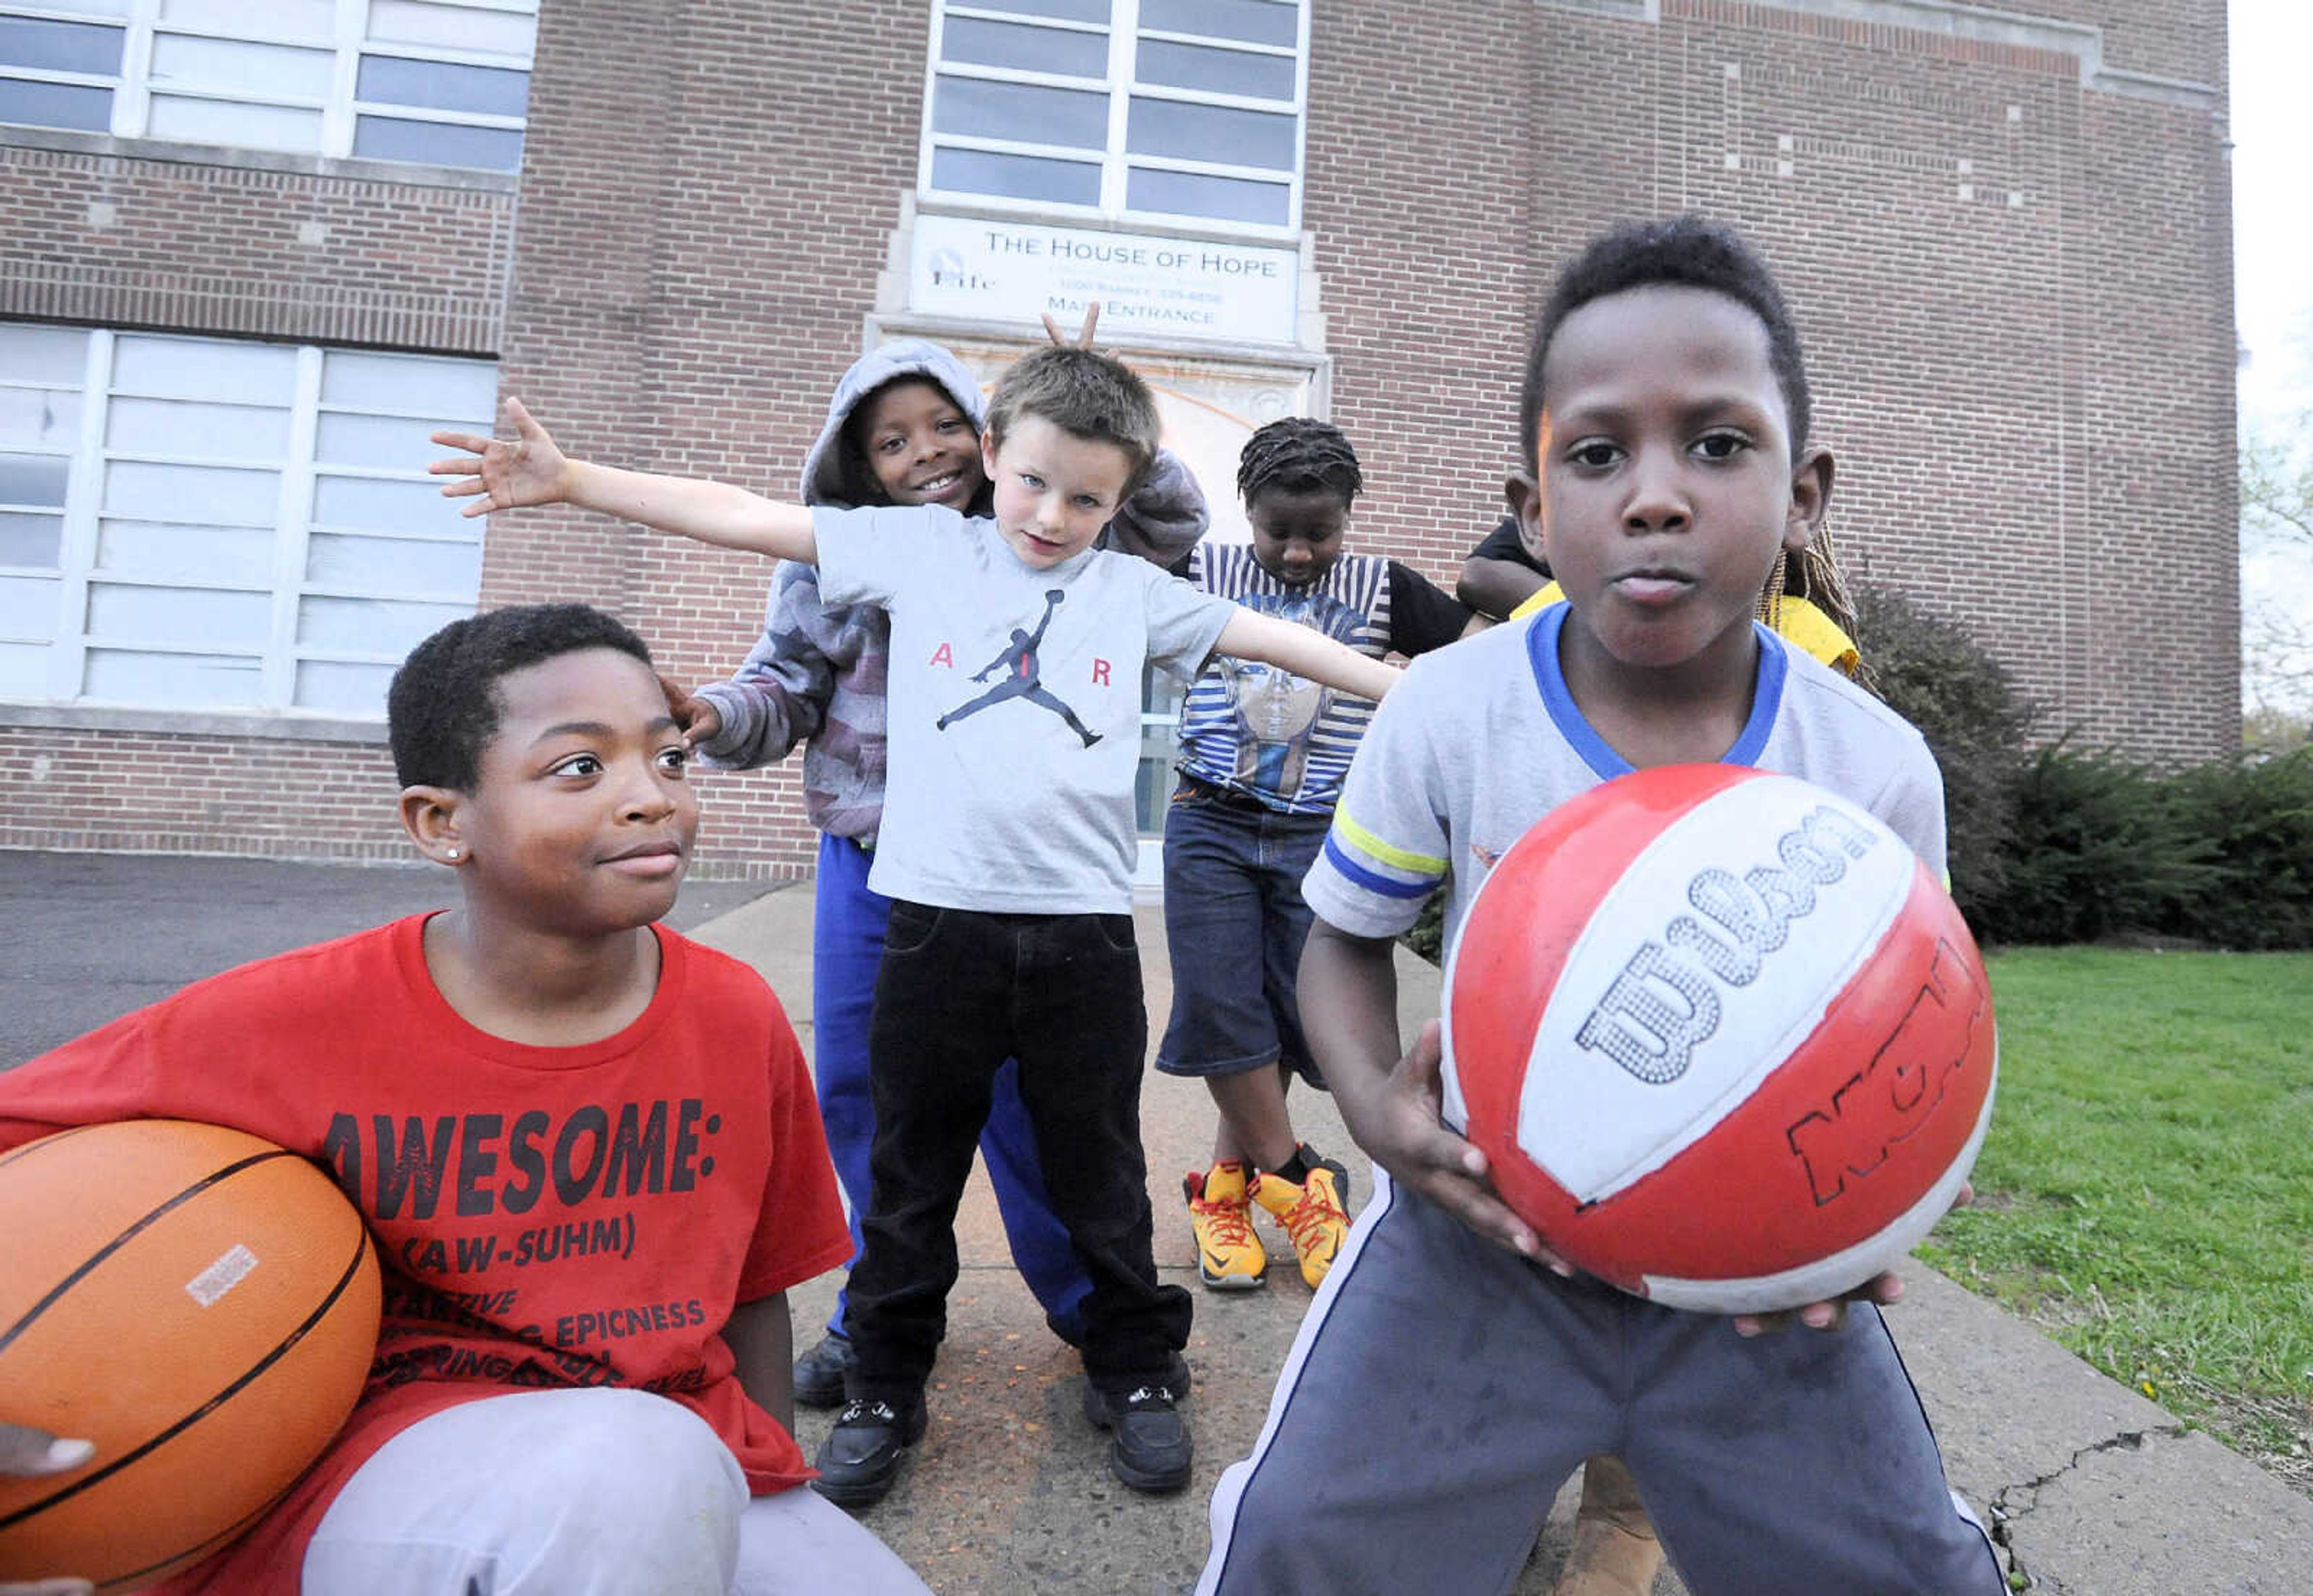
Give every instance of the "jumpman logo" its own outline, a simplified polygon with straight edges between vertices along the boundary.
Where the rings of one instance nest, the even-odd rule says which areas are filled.
[[[1015,627],[1011,632],[1011,645],[970,679],[974,681],[985,681],[1000,671],[1006,678],[984,693],[937,719],[937,728],[945,731],[950,723],[994,705],[1014,698],[1025,698],[1060,716],[1089,749],[1104,734],[1088,730],[1069,706],[1041,686],[1037,651],[1057,606],[1066,599],[1066,590],[1055,588],[1045,592],[1046,609],[1033,635]]]

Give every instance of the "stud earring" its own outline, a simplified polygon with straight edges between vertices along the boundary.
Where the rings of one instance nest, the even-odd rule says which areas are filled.
[[[449,847],[445,850],[446,857],[453,860],[457,859],[460,855],[460,849],[454,846]]]

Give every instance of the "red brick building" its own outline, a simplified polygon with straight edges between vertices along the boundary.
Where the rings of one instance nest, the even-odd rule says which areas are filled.
[[[1036,311],[1104,299],[1103,332],[1148,373],[1226,522],[1236,442],[1278,413],[1329,414],[1366,460],[1357,541],[1446,577],[1497,513],[1527,326],[1557,262],[1608,222],[1693,208],[1736,222],[1777,264],[1807,340],[1823,440],[1842,462],[1834,523],[1851,565],[1968,626],[2064,723],[2154,759],[2203,758],[2233,746],[2238,723],[2231,320],[2222,0],[2018,0],[1997,10],[1931,0],[291,0],[254,9],[215,0],[0,0],[0,778],[12,796],[0,846],[186,850],[349,859],[399,855],[378,708],[384,676],[411,641],[475,604],[580,597],[624,613],[683,677],[727,671],[757,634],[768,570],[574,513],[460,522],[420,475],[429,423],[483,420],[494,390],[520,391],[576,453],[789,493],[836,375],[868,344],[906,332],[945,339],[989,373],[1037,337]],[[714,779],[705,868],[787,874],[811,857],[791,768]]]

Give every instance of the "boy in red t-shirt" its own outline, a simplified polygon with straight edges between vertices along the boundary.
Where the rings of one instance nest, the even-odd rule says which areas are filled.
[[[678,1592],[703,1596],[814,1591],[921,1592],[925,1588],[868,1532],[799,1486],[810,1474],[791,1435],[789,1287],[844,1262],[850,1246],[801,1051],[778,1003],[754,971],[653,924],[673,906],[697,829],[684,745],[640,639],[609,615],[569,604],[508,609],[452,624],[418,646],[394,679],[388,708],[403,827],[426,857],[457,871],[463,904],[213,977],[0,1076],[0,1150],[63,1127],[149,1116],[215,1121],[263,1136],[325,1164],[369,1223],[386,1276],[382,1333],[367,1390],[336,1443],[280,1504],[234,1545],[163,1586],[166,1591],[330,1596]]]

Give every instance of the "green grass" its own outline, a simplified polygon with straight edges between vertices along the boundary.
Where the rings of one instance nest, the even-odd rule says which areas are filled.
[[[1935,1267],[2033,1319],[2081,1356],[2313,1492],[2313,954],[2254,955],[2072,948],[2010,951],[1990,960],[2001,1050],[1995,1118],[1975,1169],[1976,1205],[1947,1217],[1921,1252]]]

